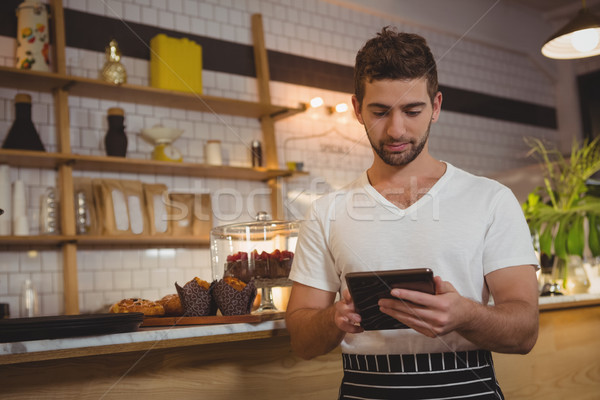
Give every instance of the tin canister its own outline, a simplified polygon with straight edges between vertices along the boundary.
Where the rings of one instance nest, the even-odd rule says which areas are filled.
[[[16,12],[18,20],[17,28],[16,59],[16,68],[40,71],[50,71],[50,53],[49,38],[48,15],[46,6],[43,2],[30,0],[26,0],[18,6]]]

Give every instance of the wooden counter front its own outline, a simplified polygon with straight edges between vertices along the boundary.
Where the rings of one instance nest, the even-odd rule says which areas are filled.
[[[289,337],[272,337],[274,338],[163,349],[155,349],[147,351],[44,361],[3,366],[0,376],[1,399],[107,400],[116,399],[173,400],[196,399],[218,400],[245,399],[292,399],[296,398],[335,399],[341,377],[341,364],[339,352],[326,355],[310,362],[301,360],[290,353]]]
[[[596,305],[576,308],[562,308],[540,312],[540,327],[538,340],[533,350],[526,356],[501,354],[494,354],[497,378],[507,399],[514,400],[563,400],[567,399],[588,400],[600,400],[600,305]]]

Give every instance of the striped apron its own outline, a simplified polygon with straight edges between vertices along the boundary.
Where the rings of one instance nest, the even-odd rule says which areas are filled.
[[[464,399],[505,399],[495,378],[491,352],[483,350],[457,352],[391,355],[369,355],[343,354],[343,362],[344,374],[339,394],[339,399],[399,399],[403,400]]]

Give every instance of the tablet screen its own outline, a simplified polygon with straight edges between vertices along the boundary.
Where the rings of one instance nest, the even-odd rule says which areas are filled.
[[[390,293],[393,288],[402,288],[420,291],[431,294],[435,294],[435,287],[432,270],[428,268],[363,272],[347,273],[345,278],[356,309],[361,316],[361,326],[366,330],[405,329],[409,327],[379,310],[378,301],[382,298],[393,298]]]

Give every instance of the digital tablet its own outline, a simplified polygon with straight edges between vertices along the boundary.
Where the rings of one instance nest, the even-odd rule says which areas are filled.
[[[379,310],[378,301],[382,298],[393,298],[390,293],[393,288],[400,288],[419,291],[435,295],[435,284],[433,278],[433,271],[428,268],[412,269],[377,271],[347,273],[345,276],[348,288],[356,309],[361,317],[361,326],[366,330],[405,329],[407,326]]]

